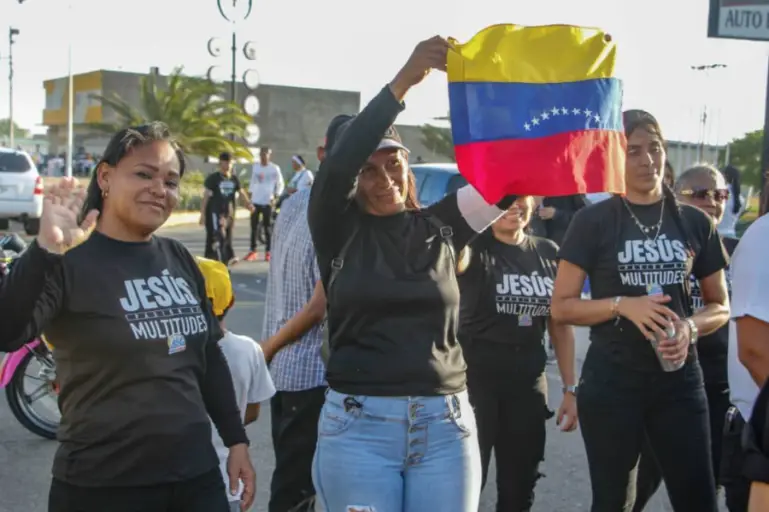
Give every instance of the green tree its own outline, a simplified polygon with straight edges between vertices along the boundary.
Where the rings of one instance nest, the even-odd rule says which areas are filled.
[[[6,118],[4,119],[0,119],[0,136],[10,136],[10,120]],[[18,124],[14,122],[14,136],[20,138],[28,138],[30,134],[29,130],[23,129]]]
[[[166,86],[161,86],[149,77],[142,78],[141,83],[139,107],[135,107],[113,92],[112,96],[94,95],[104,107],[114,111],[119,119],[115,124],[93,124],[96,128],[106,132],[114,132],[124,127],[154,121],[164,122],[187,153],[203,157],[215,156],[226,150],[238,158],[254,159],[244,140],[247,126],[253,122],[238,103],[219,99],[224,94],[221,86],[203,78],[182,75],[182,68],[176,68],[168,78]]]
[[[760,188],[761,182],[761,159],[763,139],[763,130],[757,130],[746,134],[741,138],[733,140],[729,146],[730,164],[741,171],[743,184],[755,187],[756,191]]]
[[[421,143],[429,150],[436,154],[446,157],[452,161],[456,161],[455,156],[453,140],[450,128],[437,127],[432,125],[426,124],[421,127],[422,137]]]

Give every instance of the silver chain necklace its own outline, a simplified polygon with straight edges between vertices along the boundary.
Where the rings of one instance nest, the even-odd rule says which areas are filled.
[[[663,194],[661,203],[660,216],[658,222],[651,226],[647,226],[642,223],[634,213],[625,197],[622,197],[622,201],[634,222],[647,239],[651,241],[656,241],[660,234],[663,222],[665,201],[665,197]],[[648,235],[653,231],[655,233],[653,239]]]

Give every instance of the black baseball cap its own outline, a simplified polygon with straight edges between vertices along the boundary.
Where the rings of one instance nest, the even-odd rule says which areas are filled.
[[[329,151],[344,132],[352,123],[354,116],[346,115],[337,115],[330,123],[326,131],[325,146],[324,150]],[[394,126],[390,126],[385,133],[375,151],[386,149],[400,149],[409,152],[408,148],[404,145],[400,136]]]
[[[219,156],[219,161],[231,161],[232,157],[230,153],[228,152],[221,152]]]

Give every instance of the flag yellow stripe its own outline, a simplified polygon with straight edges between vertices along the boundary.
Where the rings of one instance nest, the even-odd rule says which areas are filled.
[[[616,45],[607,34],[599,29],[562,25],[528,27],[510,24],[490,26],[475,35],[471,40],[463,44],[451,39],[455,49],[448,53],[447,66],[449,82],[511,82],[536,84],[541,83],[560,83],[613,77],[616,58]]]

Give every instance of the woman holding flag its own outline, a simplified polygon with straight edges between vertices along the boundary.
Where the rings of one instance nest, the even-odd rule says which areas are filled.
[[[392,126],[403,105],[404,95],[433,69],[445,70],[449,42],[436,36],[419,44],[401,71],[356,117],[339,116],[329,125],[328,150],[312,188],[308,218],[328,303],[327,314],[330,355],[327,367],[329,389],[318,426],[318,439],[313,468],[313,479],[322,508],[330,511],[359,510],[391,512],[477,512],[482,478],[476,424],[466,389],[465,363],[457,337],[459,302],[455,257],[475,235],[483,231],[512,204],[512,197],[490,205],[469,185],[424,210],[417,207],[413,176],[408,167],[408,152]]]
[[[534,197],[522,195],[489,230],[475,239],[466,249],[459,266],[461,274],[459,281],[462,300],[460,334],[463,350],[468,366],[468,388],[477,419],[483,479],[485,485],[492,449],[496,458],[497,511],[529,511],[533,505],[535,484],[540,477],[539,466],[545,455],[546,420],[553,416],[547,405],[546,353],[543,341],[549,331],[557,355],[563,383],[563,399],[556,419],[563,431],[572,431],[577,428],[576,385],[574,369],[574,334],[571,326],[554,323],[550,316],[550,301],[557,263],[556,256],[558,248],[555,242],[526,234],[534,209]]]
[[[587,453],[593,494],[592,512],[615,512],[632,508],[635,497],[636,469],[645,435],[658,463],[675,511],[717,512],[715,485],[711,460],[708,410],[702,373],[694,348],[699,336],[713,333],[728,321],[728,300],[724,271],[728,260],[714,225],[704,212],[688,205],[680,205],[671,190],[664,186],[665,143],[658,122],[648,113],[636,110],[623,113],[623,119],[627,140],[626,193],[581,210],[574,219],[559,251],[560,263],[553,294],[552,313],[555,319],[567,324],[591,326],[591,343],[582,369],[578,398],[581,429]],[[699,281],[703,307],[694,313],[691,306],[690,273]],[[586,277],[591,281],[592,300],[579,297]]]

